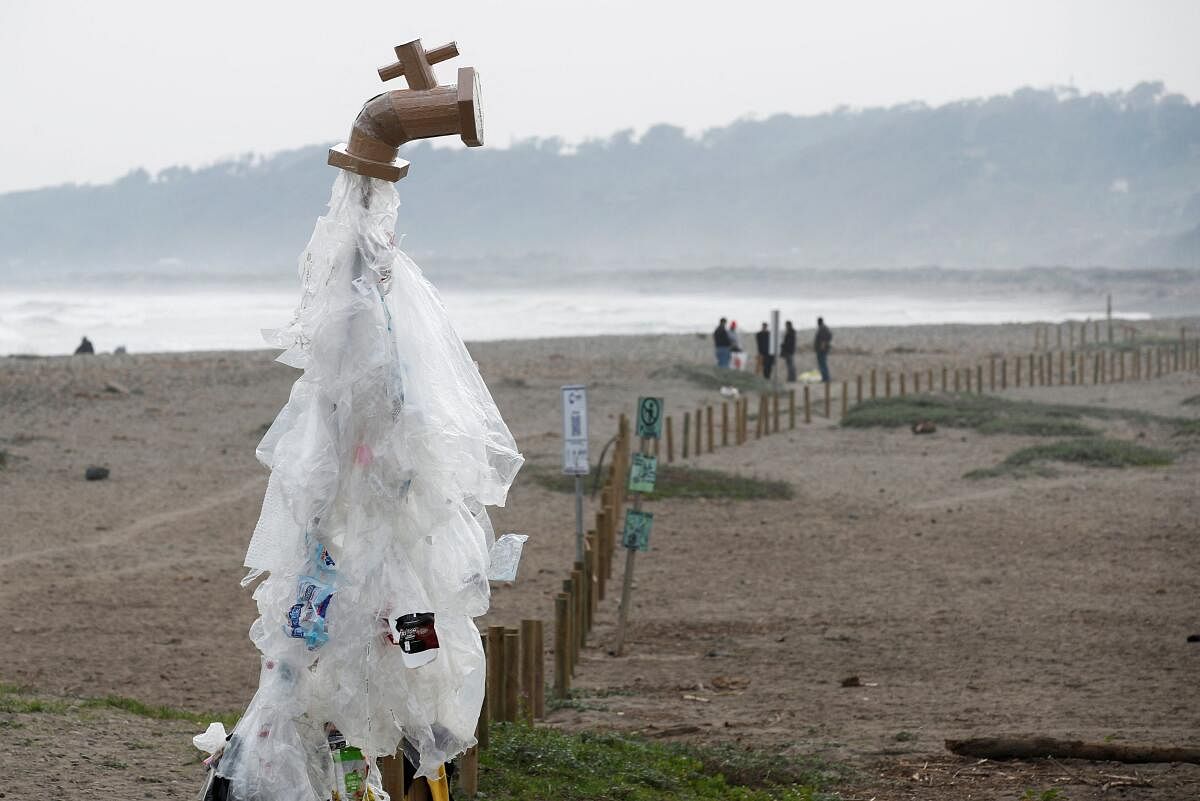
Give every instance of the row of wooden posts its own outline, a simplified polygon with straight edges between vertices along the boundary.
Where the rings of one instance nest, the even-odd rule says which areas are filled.
[[[1034,339],[1033,350],[1068,350],[1075,349],[1077,339],[1080,350],[1087,347],[1089,322],[1093,330],[1091,341],[1094,346],[1115,344],[1114,321],[1121,333],[1121,341],[1128,344],[1136,345],[1139,333],[1138,328],[1128,323],[1115,321],[1111,318],[1111,298],[1109,299],[1110,314],[1106,322],[1106,341],[1101,340],[1101,323],[1099,319],[1087,321],[1066,321],[1056,324],[1035,324],[1033,328]],[[1187,347],[1187,327],[1180,327],[1180,342],[1183,348]],[[1055,335],[1055,344],[1050,346],[1051,330]],[[1064,343],[1064,328],[1067,334]]]
[[[600,602],[606,600],[621,527],[621,513],[627,500],[627,481],[631,456],[631,433],[629,420],[623,413],[619,420],[613,457],[606,471],[600,498],[600,508],[595,515],[595,527],[586,532],[583,562],[574,562],[568,578],[563,580],[561,592],[555,596],[554,694],[559,698],[568,698],[581,654],[595,621]]]
[[[621,415],[612,459],[606,471],[594,527],[586,532],[583,562],[575,561],[554,600],[553,692],[557,698],[567,698],[600,603],[606,599],[627,493],[627,478],[632,452],[632,435],[628,418]],[[544,718],[546,702],[544,623],[538,619],[523,619],[518,629],[491,625],[483,636],[487,658],[486,697],[479,719],[478,744],[459,761],[459,791],[467,798],[474,798],[478,787],[478,750],[488,748],[488,722],[536,721]],[[1200,341],[1166,346],[1123,350],[1099,349],[1090,353],[1059,351],[987,359],[987,386],[990,391],[1008,389],[1010,373],[1014,387],[1095,384],[1149,379],[1182,370],[1200,370]],[[874,369],[854,379],[855,403],[872,398],[935,391],[935,378],[940,378],[941,392],[984,392],[985,365],[981,363],[968,367],[948,367],[896,373]],[[717,446],[742,445],[751,437],[750,397],[721,403],[719,418],[712,404],[683,414],[680,457],[714,451]],[[781,431],[785,414],[787,429],[795,429],[798,417],[810,424],[814,413],[813,387],[804,384],[798,406],[796,390],[758,396],[753,438]],[[663,440],[652,440],[655,457],[664,443],[668,463],[675,461],[674,421],[666,416]],[[833,407],[830,382],[821,385],[820,414],[830,419]],[[840,413],[844,417],[849,407],[850,381],[841,382]]]
[[[621,415],[613,457],[607,470],[601,493],[601,506],[595,517],[595,527],[586,533],[584,562],[575,561],[555,598],[553,665],[553,692],[559,699],[568,697],[581,655],[593,626],[600,602],[606,598],[619,531],[619,514],[626,500],[626,483],[623,479],[629,471],[631,433],[628,417]],[[482,634],[486,657],[486,693],[477,728],[477,745],[465,754],[459,764],[459,790],[464,797],[473,799],[478,789],[478,751],[489,747],[489,723],[523,721],[530,724],[545,717],[546,697],[544,622],[539,619],[523,619],[518,629],[492,625]]]
[[[1089,352],[1051,351],[1012,357],[994,357],[970,367],[950,366],[905,372],[879,371],[874,368],[854,380],[854,403],[861,403],[865,399],[938,391],[937,378],[942,392],[985,392],[985,374],[987,391],[1005,390],[1011,387],[1099,384],[1152,379],[1171,372],[1200,369],[1200,340],[1138,349],[1097,349]],[[681,458],[712,452],[719,446],[742,445],[751,437],[750,397],[721,402],[719,409],[711,404],[683,413],[678,452]],[[815,412],[828,419],[833,413],[832,383],[826,382],[814,394],[813,385],[804,384],[798,404],[796,389],[781,393],[764,392],[758,396],[752,437],[757,438],[780,431],[785,417],[787,429],[795,429],[798,416],[810,424]],[[675,420],[670,414],[665,418],[664,443],[667,464],[675,462],[676,454]],[[840,397],[840,415],[846,416],[851,397],[850,382],[842,381]],[[654,454],[659,457],[659,440],[654,440]]]

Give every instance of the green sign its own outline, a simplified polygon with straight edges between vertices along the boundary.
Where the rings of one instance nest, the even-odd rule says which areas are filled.
[[[628,488],[630,492],[639,493],[652,493],[655,488],[657,469],[657,460],[652,454],[634,453],[632,459]]]
[[[660,439],[662,435],[664,402],[662,398],[648,397],[640,397],[638,402],[637,423],[637,438]]]
[[[652,526],[653,514],[630,509],[626,514],[622,538],[623,547],[633,550],[647,551],[649,547],[649,540]]]

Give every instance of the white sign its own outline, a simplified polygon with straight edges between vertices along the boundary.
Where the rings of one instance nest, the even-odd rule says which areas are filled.
[[[586,389],[585,385],[567,385],[562,387],[563,431],[563,454],[562,473],[568,475],[588,475],[589,469],[587,411]]]

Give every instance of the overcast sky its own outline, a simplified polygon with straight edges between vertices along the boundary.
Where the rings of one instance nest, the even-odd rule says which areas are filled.
[[[456,39],[464,56],[435,69],[442,81],[452,82],[456,65],[475,65],[482,74],[487,144],[500,147],[523,137],[559,136],[571,142],[668,121],[695,132],[749,115],[822,112],[843,104],[857,107],[921,100],[932,103],[1008,92],[1019,86],[1073,85],[1083,91],[1114,91],[1147,80],[1165,80],[1169,89],[1200,101],[1200,1],[909,0],[905,2],[566,0],[398,2],[271,0],[168,2],[0,0],[0,100],[3,104],[0,192],[57,183],[108,181],[137,166],[203,165],[238,153],[265,153],[344,137],[363,100],[381,90],[374,68],[392,60],[391,46],[420,36],[428,47]]]

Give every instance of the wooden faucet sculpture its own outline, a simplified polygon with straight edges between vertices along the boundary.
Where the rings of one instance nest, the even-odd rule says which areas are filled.
[[[358,174],[395,182],[407,175],[409,162],[396,158],[399,146],[411,140],[458,134],[467,146],[482,146],[482,115],[478,77],[473,67],[463,67],[458,70],[457,85],[438,86],[431,65],[459,56],[459,50],[454,42],[426,51],[418,39],[395,47],[397,61],[377,70],[382,81],[404,76],[410,88],[385,92],[367,101],[354,122],[348,142],[329,149],[328,164]]]

